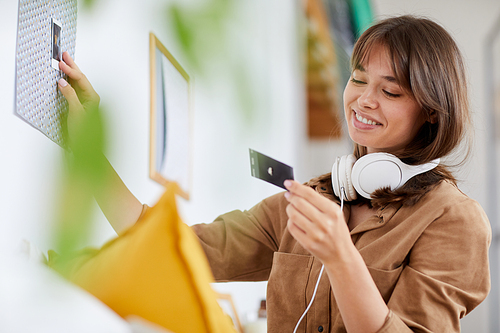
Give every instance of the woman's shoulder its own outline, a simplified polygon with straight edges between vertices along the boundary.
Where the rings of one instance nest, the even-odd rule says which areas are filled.
[[[454,183],[447,180],[443,180],[433,189],[427,194],[427,200],[434,205],[451,206],[464,206],[470,207],[474,206],[482,209],[478,202],[467,195]]]
[[[426,195],[421,202],[416,204],[417,211],[431,213],[434,217],[435,221],[450,222],[456,225],[461,225],[468,228],[472,226],[483,229],[489,234],[490,226],[488,218],[484,210],[478,202],[468,196],[458,188],[458,186],[450,181],[444,180]]]

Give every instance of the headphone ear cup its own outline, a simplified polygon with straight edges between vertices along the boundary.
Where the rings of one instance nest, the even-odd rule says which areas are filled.
[[[404,163],[395,156],[387,153],[372,153],[363,156],[357,160],[354,155],[346,155],[341,157],[337,157],[336,162],[333,164],[331,176],[333,189],[336,196],[341,198],[342,193],[341,189],[344,188],[344,199],[348,201],[354,201],[359,195],[371,200],[371,193],[380,188],[388,187],[393,190],[403,186],[408,180],[416,175],[429,171],[439,165],[440,160],[437,159],[425,164],[419,165],[408,165]]]
[[[341,188],[344,188],[345,197],[344,198],[345,200],[350,201],[354,200],[358,197],[355,189],[354,189],[351,177],[351,173],[353,165],[357,161],[353,154],[343,156],[337,159],[332,168],[331,179],[332,177],[332,185],[335,195],[340,198],[342,193],[341,192]]]
[[[368,199],[371,199],[371,195],[375,190],[387,187],[393,190],[397,188],[401,185],[402,174],[400,165],[402,162],[394,156],[386,153],[372,153],[363,156],[358,160],[352,171],[352,182],[358,194]]]
[[[368,154],[362,157],[357,161],[352,169],[352,184],[358,194],[366,198],[371,199],[371,195],[375,190],[387,187],[394,190],[404,185],[410,178],[433,169],[439,164],[439,159],[420,165],[409,165],[404,163],[394,155],[380,152]]]
[[[339,171],[340,157],[337,157],[332,167],[331,176],[332,186],[334,194],[338,197],[340,197],[340,188]]]
[[[354,165],[356,161],[356,159],[354,155],[350,154],[350,155],[345,156],[344,163],[344,168],[339,170],[344,170],[344,175],[345,179],[344,183],[346,198],[344,198],[348,201],[352,201],[356,199],[357,197],[357,193],[353,185],[352,178],[352,170]]]

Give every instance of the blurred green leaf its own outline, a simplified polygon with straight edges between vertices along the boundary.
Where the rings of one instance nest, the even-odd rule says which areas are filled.
[[[70,144],[71,151],[67,151],[64,156],[64,173],[59,195],[58,205],[59,209],[57,217],[54,238],[55,248],[62,258],[88,244],[89,237],[92,231],[93,195],[96,191],[100,191],[106,184],[104,157],[102,153],[105,147],[105,140],[103,120],[99,109],[87,111],[76,128]]]
[[[83,4],[84,8],[89,9],[90,9],[94,6],[97,1],[98,0],[83,0]]]
[[[166,5],[166,21],[169,25],[167,29],[172,29],[182,52],[189,65],[197,74],[202,76],[209,72],[205,67],[212,62],[224,62],[229,70],[230,79],[235,83],[234,91],[245,123],[249,123],[252,119],[255,108],[255,88],[251,83],[249,70],[242,57],[234,56],[235,52],[231,52],[230,27],[235,24],[235,12],[238,2],[234,0],[207,0],[201,5],[194,7],[179,3]]]
[[[200,69],[199,62],[194,49],[194,35],[195,31],[190,27],[189,20],[184,17],[185,15],[181,9],[177,6],[172,6],[168,8],[168,14],[172,19],[172,24],[174,32],[181,47],[192,67],[198,70]]]
[[[255,100],[251,97],[255,94],[253,94],[253,87],[250,83],[250,79],[248,75],[248,72],[244,66],[243,68],[243,64],[238,64],[234,71],[237,84],[236,85],[236,93],[241,106],[242,111],[245,122],[246,123],[252,120],[253,115],[256,105]]]

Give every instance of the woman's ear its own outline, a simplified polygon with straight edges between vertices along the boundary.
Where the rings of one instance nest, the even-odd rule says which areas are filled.
[[[437,123],[438,120],[437,116],[437,112],[434,110],[432,110],[429,115],[428,118],[428,123],[429,121],[432,125],[433,124]]]

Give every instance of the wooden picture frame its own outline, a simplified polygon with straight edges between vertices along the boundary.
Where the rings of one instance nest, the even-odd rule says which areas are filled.
[[[491,49],[493,64],[489,64],[489,69],[492,74],[493,79],[492,78],[493,86],[492,90],[493,92],[492,101],[495,120],[495,127],[496,139],[500,141],[500,23],[497,22],[498,28],[497,37],[495,41],[491,44]],[[491,71],[491,69],[495,69],[493,73]],[[500,17],[498,21],[500,22]]]
[[[242,326],[235,306],[231,295],[229,294],[225,294],[216,292],[217,299],[219,304],[224,312],[225,313],[230,317],[232,321],[234,326],[238,333],[243,333],[244,331]]]
[[[163,186],[170,182],[176,182],[179,186],[181,196],[188,200],[192,182],[191,169],[192,162],[191,145],[192,137],[191,133],[192,123],[192,85],[190,77],[179,63],[153,33],[150,33],[150,144],[150,178]]]

